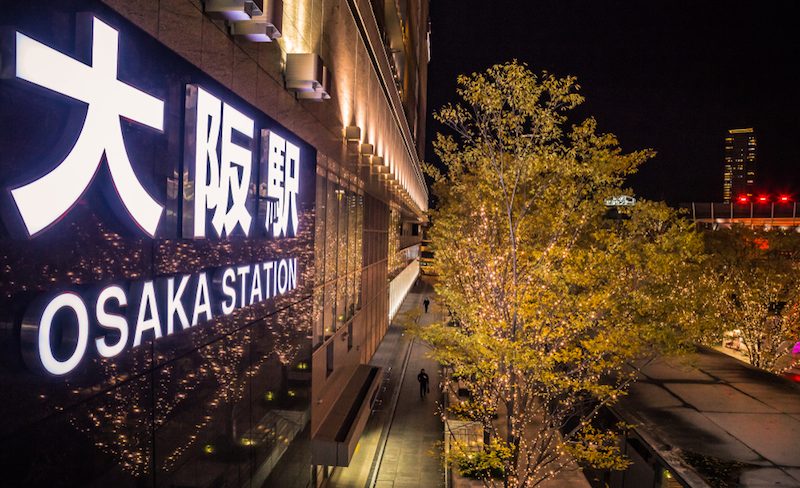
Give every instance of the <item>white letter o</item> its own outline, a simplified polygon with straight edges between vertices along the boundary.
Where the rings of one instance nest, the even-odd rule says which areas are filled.
[[[38,333],[38,349],[41,362],[46,371],[54,375],[63,375],[68,373],[78,366],[85,353],[88,341],[89,331],[89,321],[88,312],[85,304],[79,296],[73,293],[68,292],[59,295],[49,302],[41,315]],[[75,350],[69,358],[60,362],[53,354],[50,339],[50,333],[53,320],[57,312],[63,308],[69,308],[73,310],[77,319],[78,335]]]

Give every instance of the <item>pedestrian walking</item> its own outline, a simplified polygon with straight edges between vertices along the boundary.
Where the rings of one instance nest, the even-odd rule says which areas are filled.
[[[430,303],[430,301],[428,297],[427,296],[423,302],[425,313],[427,313]]]
[[[417,377],[420,387],[420,399],[424,398],[429,391],[429,378],[423,367]]]

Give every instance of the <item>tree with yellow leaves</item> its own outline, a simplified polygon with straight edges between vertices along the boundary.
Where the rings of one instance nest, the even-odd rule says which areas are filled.
[[[707,273],[716,280],[715,306],[718,313],[721,328],[738,336],[742,344],[742,350],[754,366],[777,373],[792,365],[791,348],[800,338],[800,242],[796,234],[777,230],[768,231],[741,226],[707,232],[706,241],[711,258],[708,262]]]
[[[653,154],[651,150],[623,153],[614,135],[599,133],[592,117],[569,127],[567,114],[584,101],[574,78],[532,73],[525,65],[513,61],[458,79],[459,104],[444,106],[435,116],[450,131],[438,135],[435,147],[443,169],[426,164],[438,202],[430,234],[437,251],[437,294],[457,320],[420,329],[418,333],[432,345],[433,354],[470,393],[469,399],[454,406],[451,412],[481,423],[491,439],[484,449],[498,453],[484,465],[495,467],[481,476],[487,486],[532,487],[556,475],[573,457],[597,467],[621,469],[627,465],[615,442],[614,433],[591,424],[599,409],[621,397],[636,374],[625,364],[658,351],[679,350],[699,338],[698,315],[680,304],[692,300],[692,276],[702,251],[702,237],[683,219],[663,204],[639,200],[635,206],[609,210],[604,200],[623,194],[624,179]],[[450,460],[473,455],[456,445]]]

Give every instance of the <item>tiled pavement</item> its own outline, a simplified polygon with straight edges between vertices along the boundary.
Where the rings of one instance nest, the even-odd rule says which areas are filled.
[[[379,393],[380,404],[370,418],[356,450],[350,467],[337,469],[328,482],[328,487],[346,488],[384,488],[437,487],[444,486],[444,475],[436,443],[443,438],[443,426],[436,412],[437,403],[440,399],[438,365],[427,357],[428,347],[405,334],[400,320],[404,313],[415,309],[422,311],[424,297],[434,298],[432,286],[421,278],[419,284],[409,292],[392,324],[370,363],[381,367],[388,371],[384,389]],[[431,392],[423,401],[419,396],[419,388],[416,376],[422,367],[429,373]],[[420,323],[425,326],[441,313],[436,304],[432,302],[429,313],[421,316]]]
[[[437,411],[437,405],[441,400],[440,380],[438,364],[428,357],[429,348],[419,340],[413,340],[410,354],[394,417],[377,475],[376,488],[444,487],[444,473],[440,458],[441,442],[443,438],[443,426]],[[430,393],[424,399],[420,399],[417,375],[424,367],[430,378]],[[430,285],[424,282],[420,293],[410,294],[406,301],[409,305],[421,307],[421,303],[425,296],[432,296],[432,290],[428,291]],[[433,321],[441,312],[436,304],[432,303],[429,312],[421,316],[420,323],[424,326]]]
[[[703,349],[682,360],[659,358],[642,368],[640,379],[615,409],[628,422],[637,424],[639,432],[647,435],[660,456],[671,459],[671,467],[680,475],[688,479],[697,475],[687,461],[672,453],[691,452],[717,462],[737,465],[740,472],[736,487],[800,487],[800,389],[797,385],[711,349]]]

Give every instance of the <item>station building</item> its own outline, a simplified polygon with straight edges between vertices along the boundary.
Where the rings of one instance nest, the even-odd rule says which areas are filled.
[[[0,460],[3,486],[307,487],[321,485],[335,467],[349,465],[382,373],[368,364],[419,271],[420,224],[426,219],[428,193],[420,166],[425,134],[427,65],[430,53],[427,0],[65,0],[57,2],[3,2],[0,17],[0,218]]]

